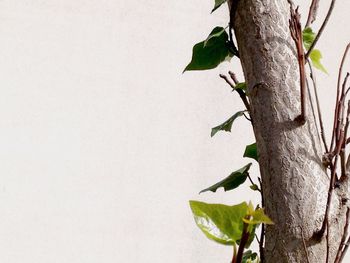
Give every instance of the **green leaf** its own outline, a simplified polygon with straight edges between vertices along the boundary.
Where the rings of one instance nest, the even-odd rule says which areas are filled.
[[[308,27],[304,29],[302,34],[303,40],[304,45],[307,50],[310,48],[315,39],[316,35],[312,30],[310,27]]]
[[[250,163],[238,170],[233,172],[227,177],[221,181],[199,192],[202,193],[208,191],[216,192],[217,188],[223,187],[225,191],[233,190],[234,189],[245,182],[249,173],[248,172],[252,163]]]
[[[328,74],[327,70],[325,68],[321,63],[320,60],[322,59],[322,55],[320,51],[317,49],[313,49],[310,54],[310,58],[314,67],[322,71],[327,74]]]
[[[322,55],[319,49],[313,49],[310,54],[310,58],[314,67],[322,71],[327,74],[328,74],[327,70],[325,68],[321,63]],[[307,49],[305,50],[309,50],[311,46],[315,39],[316,35],[309,26],[303,30],[303,35],[302,33],[304,46]]]
[[[211,137],[213,137],[217,132],[222,130],[223,131],[231,132],[232,125],[236,118],[237,118],[244,115],[243,114],[247,111],[239,111],[232,116],[226,121],[220,125],[216,126],[217,127],[212,128],[211,133]]]
[[[215,11],[217,9],[228,0],[215,0],[215,4],[213,10],[212,9],[211,13]]]
[[[229,50],[228,43],[227,45],[228,39],[228,35],[225,30],[222,33],[222,27],[215,27],[209,35],[206,40],[198,43],[193,47],[192,55],[192,59],[190,63],[186,67],[183,71],[200,70],[206,70],[215,68],[222,62],[233,56]]]
[[[250,250],[246,250],[248,251],[244,252],[242,260],[242,263],[258,263],[259,261],[259,259],[257,253],[254,252],[254,253]]]
[[[257,147],[256,143],[254,143],[250,145],[247,145],[243,156],[244,157],[250,158],[255,160],[258,161]]]
[[[220,204],[209,204],[201,202],[195,201],[190,201],[190,205],[195,221],[197,225],[208,238],[217,242],[221,244],[228,245],[233,245],[236,241],[240,239],[242,234],[243,228],[243,219],[247,212],[248,206],[246,202],[237,205],[231,206]]]
[[[263,223],[266,224],[270,224],[270,225],[274,224],[272,220],[265,214],[263,209],[261,208],[257,208],[254,212],[250,214],[252,218],[250,219],[245,219],[244,217],[243,221],[248,224],[252,224],[255,225]]]
[[[204,42],[204,47],[206,47],[210,41],[211,40],[214,38],[219,37],[223,34],[227,34],[225,30],[225,28],[221,27],[215,27],[207,38]]]

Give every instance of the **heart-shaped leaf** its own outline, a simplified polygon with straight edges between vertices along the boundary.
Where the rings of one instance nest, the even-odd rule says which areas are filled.
[[[186,67],[184,71],[199,70],[205,70],[212,69],[218,66],[222,62],[229,59],[234,55],[229,51],[228,40],[228,35],[225,30],[221,27],[215,27],[212,31],[207,38],[203,41],[196,44],[193,48],[192,55],[192,59],[190,63]]]
[[[243,217],[247,215],[248,206],[246,202],[237,205],[231,206],[220,204],[209,204],[201,202],[195,201],[190,201],[190,205],[195,221],[197,225],[208,238],[217,242],[221,244],[228,245],[232,245],[241,238],[243,230]]]
[[[208,191],[216,192],[217,188],[223,187],[225,191],[228,191],[236,188],[240,185],[244,183],[247,178],[249,174],[248,172],[252,163],[250,163],[238,170],[233,172],[229,176],[217,183],[199,192],[202,193]]]

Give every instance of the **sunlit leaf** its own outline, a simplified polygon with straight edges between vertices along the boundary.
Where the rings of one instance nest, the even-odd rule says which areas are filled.
[[[328,74],[327,70],[325,68],[321,63],[322,56],[321,52],[317,49],[313,49],[310,54],[310,58],[314,67],[322,71],[327,74]]]
[[[265,214],[263,209],[261,208],[259,208],[254,211],[254,212],[249,215],[251,215],[251,219],[243,219],[244,222],[248,224],[252,224],[255,225],[263,223],[266,224],[274,224],[272,220]]]
[[[208,238],[217,242],[221,244],[228,245],[232,245],[241,238],[243,230],[243,219],[247,212],[248,206],[246,202],[237,205],[231,206],[220,204],[209,204],[197,201],[190,201],[190,205],[195,221],[197,225]]]
[[[213,128],[212,127],[211,133],[211,137],[213,137],[217,132],[222,131],[231,132],[232,125],[233,123],[238,117],[243,116],[243,114],[247,111],[240,111],[236,113],[223,123]]]
[[[322,71],[327,74],[328,74],[327,70],[325,68],[321,63],[322,55],[319,49],[313,49],[310,54],[310,58],[314,67]],[[309,50],[316,37],[316,33],[314,33],[310,27],[308,27],[303,30],[302,38],[303,36],[303,43],[306,50]]]
[[[233,172],[229,176],[217,183],[199,192],[202,193],[208,191],[216,192],[217,188],[223,187],[225,191],[228,191],[237,188],[237,187],[245,182],[249,174],[248,172],[250,168],[251,164],[252,163],[250,163],[238,170]]]
[[[307,51],[310,48],[315,39],[316,35],[312,30],[310,27],[308,27],[304,29],[302,34],[303,42],[304,45]]]

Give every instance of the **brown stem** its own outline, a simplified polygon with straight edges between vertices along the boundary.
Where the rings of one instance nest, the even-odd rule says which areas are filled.
[[[342,237],[337,253],[334,263],[339,263],[343,252],[343,248],[345,245],[345,241],[348,234],[349,220],[350,212],[350,208],[347,208],[346,217],[346,222],[345,224],[343,233]]]
[[[344,52],[339,70],[338,75],[337,88],[336,105],[335,110],[335,114],[333,126],[332,140],[331,141],[330,151],[333,151],[333,146],[336,140],[337,125],[339,109],[338,110],[339,105],[340,89],[342,74],[343,68],[348,51],[350,47],[350,43],[349,43],[346,48]]]
[[[298,12],[298,7],[294,10],[291,4],[291,10],[290,8],[291,15],[291,19],[289,20],[290,26],[291,35],[296,45],[297,49],[299,67],[300,81],[301,108],[301,114],[295,119],[298,121],[302,124],[305,124],[306,120],[306,88],[305,65],[305,61],[303,45],[302,34],[300,19],[300,15]]]
[[[323,122],[321,109],[318,94],[317,89],[317,85],[315,75],[309,59],[308,58],[307,62],[310,71],[310,75],[313,85],[315,97],[317,110],[318,114],[318,118],[320,127],[320,132],[322,140],[325,150],[326,153],[329,152],[328,146],[326,140],[325,135]]]
[[[238,262],[237,261],[237,257],[236,259],[237,253],[236,248],[236,244],[234,244],[233,247],[233,257],[231,262],[234,263]]]
[[[334,166],[331,172],[331,176],[328,193],[326,208],[325,214],[321,229],[316,234],[317,237],[320,238],[322,237],[326,229],[327,228],[329,215],[331,202],[332,200],[332,196],[336,179],[336,170],[338,158],[341,148],[342,142],[343,144],[342,140],[344,140],[344,133],[342,132],[338,142],[336,156],[335,154]]]
[[[244,249],[247,242],[249,238],[248,224],[247,223],[243,223],[243,228],[242,235],[239,246],[237,255],[236,262],[234,263],[241,263],[242,261]]]

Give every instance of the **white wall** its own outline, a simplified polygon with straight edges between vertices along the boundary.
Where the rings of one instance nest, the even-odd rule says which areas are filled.
[[[218,245],[206,239],[194,224],[188,204],[189,199],[232,204],[248,199],[257,202],[258,198],[246,189],[225,193],[207,193],[197,196],[199,191],[247,163],[241,156],[246,145],[254,141],[249,124],[243,119],[236,121],[232,134],[222,133],[210,139],[210,128],[225,120],[236,111],[242,109],[240,100],[217,75],[231,69],[237,72],[242,80],[239,62],[233,58],[231,65],[227,63],[212,71],[180,74],[189,61],[193,44],[204,39],[215,25],[225,26],[228,18],[225,6],[209,16],[214,0],[177,1],[65,0],[1,0],[0,8],[0,261],[6,263],[22,263],[173,262],[228,262],[232,248]],[[341,55],[350,36],[348,19],[349,1],[338,1],[333,17],[319,45],[324,54],[324,63],[329,71],[329,76],[317,72],[328,135],[331,126],[337,70]],[[303,2],[301,8],[305,13],[307,6]],[[323,10],[324,15],[327,3],[322,2]],[[252,172],[257,175],[256,164]]]

